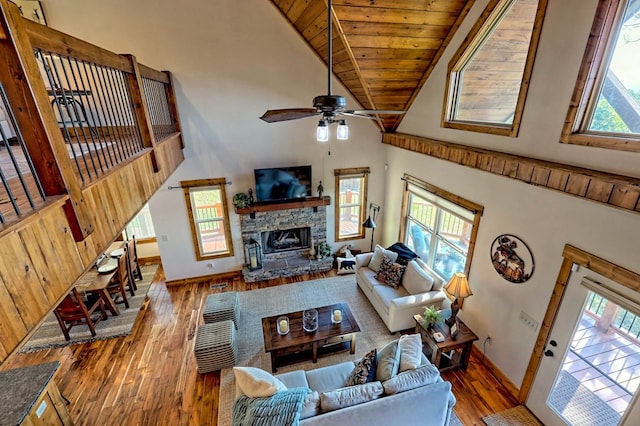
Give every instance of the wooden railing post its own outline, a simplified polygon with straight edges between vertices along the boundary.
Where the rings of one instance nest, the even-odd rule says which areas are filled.
[[[147,106],[146,97],[143,86],[141,73],[135,56],[127,53],[124,57],[128,58],[133,69],[133,74],[128,74],[128,80],[131,96],[144,148],[152,148],[153,152],[151,156],[154,172],[160,171],[160,167],[156,153],[156,141],[153,133],[151,119]]]
[[[66,202],[64,209],[75,240],[82,241],[94,230],[91,216],[82,194],[81,187],[73,170],[73,166],[51,105],[43,79],[39,70],[33,49],[23,25],[23,19],[16,5],[6,0],[0,0],[0,55],[3,63],[0,67],[0,82],[4,88],[23,139],[46,195],[51,196],[69,194],[70,199]]]
[[[169,80],[169,84],[167,86],[167,98],[169,105],[169,109],[173,122],[174,127],[176,132],[182,133],[181,125],[180,124],[180,120],[175,93],[173,79],[172,74],[168,71],[163,71],[167,76]],[[182,136],[180,139],[181,141],[182,147],[184,150],[184,140]]]

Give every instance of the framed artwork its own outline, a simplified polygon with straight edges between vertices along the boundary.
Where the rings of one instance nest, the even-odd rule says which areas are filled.
[[[523,283],[530,279],[534,271],[534,261],[532,253],[526,243],[516,236],[509,234],[501,234],[493,242],[491,248],[491,260],[494,268],[499,275],[506,280],[512,283]]]
[[[22,16],[26,18],[44,25],[47,25],[45,17],[41,6],[41,2],[36,0],[11,0],[17,4],[22,15]]]

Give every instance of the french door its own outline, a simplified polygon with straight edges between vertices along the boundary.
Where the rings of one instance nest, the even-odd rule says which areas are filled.
[[[638,292],[633,292],[584,268],[584,273],[574,273],[568,283],[548,340],[541,363],[526,404],[531,411],[546,425],[602,426],[624,424],[636,424],[640,408],[634,399],[640,380],[640,307]]]

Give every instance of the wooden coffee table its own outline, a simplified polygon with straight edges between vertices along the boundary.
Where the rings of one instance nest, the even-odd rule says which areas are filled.
[[[346,349],[348,344],[351,354],[355,353],[356,343],[356,334],[360,329],[347,304],[342,302],[332,305],[314,308],[318,310],[318,329],[313,332],[308,332],[302,329],[302,311],[281,314],[269,317],[262,318],[265,352],[271,354],[272,372],[276,371],[278,367],[310,359],[315,363],[318,357]],[[285,335],[279,335],[277,331],[277,319],[281,316],[288,316],[290,332]],[[331,323],[331,313],[338,308],[342,311],[342,322],[337,324]]]

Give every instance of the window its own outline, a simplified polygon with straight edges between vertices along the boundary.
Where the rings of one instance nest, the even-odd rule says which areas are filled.
[[[454,56],[449,65],[445,105],[443,119],[443,127],[505,135],[515,137],[518,133],[523,109],[547,0],[492,0],[489,4],[472,30],[469,36]]]
[[[413,177],[405,175],[405,195],[403,200],[401,240],[414,251],[430,266],[447,281],[457,272],[468,273],[480,217],[483,211],[483,207],[472,202],[461,198]]]
[[[334,170],[336,199],[335,208],[335,241],[341,241],[364,238],[365,236],[365,230],[362,225],[365,219],[366,207],[367,181],[370,170],[367,166],[362,168],[338,169]]]
[[[640,75],[637,70],[640,63],[640,0],[600,0],[585,53],[561,138],[561,142],[630,151],[640,152]]]
[[[211,179],[187,181],[181,181],[181,185],[184,189],[185,199],[188,208],[193,240],[197,259],[202,260],[220,257],[233,256],[233,249],[229,224],[225,189],[226,181],[223,177],[216,179]]]
[[[152,220],[148,204],[145,204],[139,212],[127,225],[125,228],[124,240],[135,237],[137,241],[145,240],[155,240],[155,231]]]

